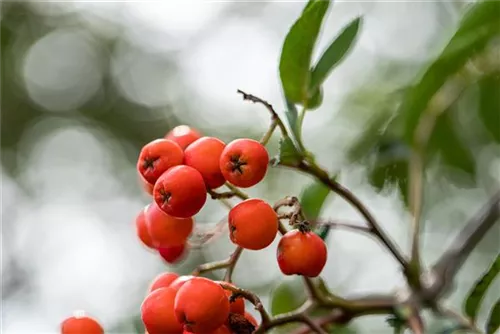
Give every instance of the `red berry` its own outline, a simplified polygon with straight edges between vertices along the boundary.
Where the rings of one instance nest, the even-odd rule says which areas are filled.
[[[221,172],[227,181],[236,186],[244,188],[250,187],[260,182],[264,177],[266,173],[269,161],[269,156],[265,147],[257,141],[250,139],[238,139],[229,143],[222,152],[219,164]]]
[[[180,245],[173,246],[167,247],[159,247],[158,250],[160,255],[167,263],[171,264],[178,263],[184,256],[187,250],[186,248],[186,244],[182,244]]]
[[[174,312],[174,303],[176,295],[176,291],[168,287],[166,288],[159,288],[153,291],[146,297],[141,306],[141,317],[148,334],[163,334],[167,333],[172,334],[181,334],[183,331],[183,326],[178,322]]]
[[[161,139],[156,139],[143,146],[138,158],[137,165],[138,172],[144,179],[147,183],[154,185],[158,178],[171,167],[182,164],[184,157],[183,151],[179,145],[171,140]]]
[[[103,334],[104,331],[100,324],[94,318],[87,316],[82,312],[76,312],[82,314],[77,314],[64,320],[61,325],[61,334]]]
[[[175,281],[179,276],[178,274],[170,272],[166,272],[158,275],[155,278],[152,282],[149,291],[151,292],[157,289],[164,287],[169,287],[173,281]]]
[[[149,248],[154,249],[155,249],[152,239],[149,233],[148,228],[146,223],[145,212],[148,208],[146,207],[140,211],[136,218],[136,232],[139,238],[143,244]]]
[[[225,146],[225,142],[213,137],[202,137],[191,144],[186,149],[184,162],[185,164],[194,168],[200,172],[204,179],[207,188],[212,189],[218,188],[225,183],[225,179],[221,172],[219,165],[220,158]]]
[[[175,280],[171,283],[170,288],[171,288],[177,291],[188,281],[195,277],[196,276],[188,275],[182,275],[184,276],[180,276]]]
[[[152,184],[145,180],[142,176],[143,175],[139,175],[139,181],[141,185],[145,192],[149,194],[150,195],[154,194],[153,193],[154,184]]]
[[[223,325],[226,321],[229,315],[230,306],[229,301],[223,288],[218,284],[206,278],[200,277],[194,277],[186,282],[178,291],[175,300],[175,304],[174,308],[178,321],[184,324],[185,329],[194,333],[203,333],[215,330]]]
[[[195,169],[188,166],[182,165],[173,167],[164,173],[157,181],[154,188],[154,200],[163,211],[169,215],[176,217],[185,218],[191,217],[198,213],[202,208],[206,201],[206,187],[202,175]]]
[[[232,303],[230,300],[230,313],[234,313],[243,314],[245,313],[245,301],[243,297],[237,297]],[[225,292],[228,298],[229,301],[233,293],[229,290],[228,289],[224,289]],[[235,285],[226,282],[227,286],[228,285],[234,286]]]
[[[228,218],[230,237],[232,242],[246,249],[255,250],[260,250],[270,245],[274,240],[278,231],[278,218],[276,213],[270,205],[262,200],[258,199],[249,199],[239,203],[230,210]]]
[[[176,142],[183,150],[193,142],[200,138],[201,138],[201,134],[196,130],[186,125],[179,125],[174,128],[169,132],[165,136],[165,138]]]
[[[323,240],[313,232],[302,232],[298,230],[292,230],[283,235],[278,245],[277,252],[277,260],[282,273],[286,275],[302,275],[308,277],[317,277],[323,269],[327,260],[327,249]]]
[[[157,203],[152,203],[147,208],[145,214],[146,223],[148,228],[149,234],[151,236],[152,242],[155,247],[167,247],[183,245],[193,230],[194,222],[193,218],[179,218],[168,215],[158,207]]]

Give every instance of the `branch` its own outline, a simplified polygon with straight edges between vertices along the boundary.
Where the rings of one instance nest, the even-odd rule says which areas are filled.
[[[413,143],[409,163],[409,207],[412,214],[412,225],[413,229],[412,238],[410,269],[415,278],[420,277],[421,267],[420,250],[421,220],[423,188],[424,179],[425,157],[426,148],[438,119],[461,95],[467,86],[467,82],[463,76],[456,75],[453,80],[448,81],[435,95],[431,100],[428,107],[423,114],[418,123],[413,136]],[[413,283],[420,288],[420,282],[417,278]]]
[[[337,228],[355,231],[357,232],[361,232],[372,235],[373,233],[372,229],[368,227],[364,226],[361,226],[350,223],[348,223],[344,221],[334,220],[330,220],[326,221],[316,220],[317,221],[312,221],[311,224],[317,226],[328,226],[332,228]]]
[[[432,268],[434,273],[434,280],[431,285],[426,291],[425,299],[429,300],[435,300],[441,296],[448,293],[453,283],[453,279],[472,251],[493,226],[500,217],[500,190],[488,202],[466,225],[459,233],[451,245],[437,261]]]
[[[298,166],[299,169],[308,174],[314,176],[334,192],[342,197],[354,207],[358,210],[358,211],[366,220],[372,232],[392,254],[405,270],[407,273],[408,263],[402,254],[400,249],[396,246],[381,227],[374,217],[359,199],[351,192],[340,184],[329,177],[328,173],[316,165],[308,162],[302,161]]]
[[[287,131],[286,128],[271,104],[268,102],[262,99],[251,94],[248,94],[239,89],[238,88],[237,93],[242,94],[243,98],[243,100],[247,100],[252,102],[255,103],[259,103],[265,106],[271,114],[272,122],[276,122],[276,124],[280,129],[283,135],[287,135]]]
[[[242,253],[243,249],[242,247],[238,246],[232,254],[228,260],[229,263],[227,267],[226,273],[224,277],[224,281],[231,283],[232,279],[232,275],[237,262]]]
[[[198,276],[204,273],[227,268],[226,274],[225,275],[224,280],[231,283],[231,277],[237,262],[243,250],[241,247],[237,247],[232,254],[228,258],[224,260],[211,262],[200,265],[190,274],[194,276]]]
[[[255,294],[250,291],[244,289],[238,288],[226,282],[220,282],[219,284],[225,289],[231,291],[234,295],[243,297],[254,305],[256,310],[260,313],[262,321],[261,326],[270,322],[270,317],[263,305],[259,297]]]

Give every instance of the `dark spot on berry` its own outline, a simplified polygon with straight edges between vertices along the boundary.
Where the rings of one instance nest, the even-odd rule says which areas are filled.
[[[162,199],[163,204],[168,203],[171,197],[171,193],[166,191],[163,189],[162,188],[159,192],[161,196],[161,201]]]
[[[234,155],[230,157],[231,167],[231,171],[233,172],[237,171],[238,173],[243,174],[243,171],[242,166],[248,165],[247,164],[247,162],[241,160],[239,155]]]
[[[158,159],[159,161],[159,157],[155,157],[153,158],[152,157],[144,159],[143,166],[143,167],[146,171],[148,169],[152,169],[154,168],[154,164]]]

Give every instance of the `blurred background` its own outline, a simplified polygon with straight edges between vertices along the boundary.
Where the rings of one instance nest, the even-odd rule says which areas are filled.
[[[135,164],[141,145],[163,136],[176,125],[187,124],[210,136],[217,136],[226,142],[239,137],[259,138],[269,125],[269,115],[263,107],[242,101],[236,90],[241,89],[270,101],[281,114],[284,108],[278,71],[280,51],[286,32],[304,8],[304,2],[197,2],[181,1],[149,2],[1,2],[2,332],[6,333],[57,333],[60,321],[77,309],[83,309],[100,320],[108,333],[140,333],[144,331],[137,314],[150,280],[165,269],[187,274],[199,263],[225,258],[234,249],[226,234],[199,251],[192,251],[182,264],[169,267],[155,254],[145,250],[135,235],[135,215],[151,200],[138,185]],[[324,104],[307,115],[303,129],[305,145],[316,155],[319,163],[332,172],[340,172],[340,180],[362,199],[405,252],[409,245],[409,215],[404,201],[405,157],[381,168],[372,161],[373,143],[388,143],[381,130],[371,125],[385,123],[400,100],[400,92],[413,83],[453,36],[467,2],[352,2],[336,2],[327,16],[318,49],[318,54],[347,23],[360,14],[365,18],[356,46],[324,84]],[[479,121],[476,111],[482,108],[498,111],[499,72],[471,85],[453,106],[456,112],[443,123],[444,134],[433,142],[436,148],[429,170],[425,195],[424,261],[430,265],[458,231],[486,200],[490,190],[500,183],[500,136]],[[344,231],[334,231],[329,238],[329,260],[322,276],[333,291],[344,296],[368,292],[390,292],[404,281],[395,262],[373,240]],[[275,258],[277,239],[271,248],[256,252],[245,251],[233,277],[236,284],[259,292],[267,305],[299,296],[301,289],[280,274]],[[456,309],[474,281],[499,252],[500,230],[496,229],[486,237],[460,273],[456,291],[448,300]],[[272,202],[288,195],[298,195],[311,179],[288,170],[271,169],[264,181],[247,192]],[[331,194],[323,211],[323,217],[361,221],[354,209]],[[389,333],[383,317],[369,317],[355,321],[349,329],[354,333]],[[196,218],[198,224],[216,224],[228,211],[219,202],[210,201]],[[285,281],[291,292],[275,298],[277,287]],[[499,293],[486,296],[484,311],[490,310]],[[277,154],[277,134],[269,146],[270,154]],[[439,319],[429,319],[431,333],[439,325]],[[500,291],[499,279],[492,291]]]

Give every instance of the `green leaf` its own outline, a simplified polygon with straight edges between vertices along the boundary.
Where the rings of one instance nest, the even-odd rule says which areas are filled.
[[[285,100],[287,108],[285,112],[286,117],[288,122],[288,124],[291,130],[292,140],[295,139],[295,141],[302,140],[299,138],[300,130],[298,124],[298,111],[294,103],[289,100],[285,98]]]
[[[292,278],[288,278],[283,281],[276,287],[275,287],[271,293],[270,304],[270,311],[273,316],[276,315],[286,313],[294,310],[298,308],[307,300],[307,296],[304,289],[302,280],[298,277],[294,277]]]
[[[307,105],[308,110],[313,110],[317,108],[322,104],[323,100],[323,91],[322,87],[318,87],[320,88],[316,89],[314,95],[308,100]]]
[[[474,157],[463,139],[459,135],[458,131],[452,121],[450,112],[454,110],[450,109],[441,114],[436,121],[435,127],[429,142],[429,150],[433,153],[435,152],[440,153],[445,163],[450,166],[460,169],[466,173],[474,176],[476,167]]]
[[[487,321],[486,330],[486,334],[495,334],[495,333],[500,327],[500,299],[498,299],[491,311],[489,317]]]
[[[419,81],[408,94],[405,99],[399,110],[399,115],[405,118],[405,140],[411,143],[414,132],[422,113],[426,108],[430,100],[449,78],[452,75],[461,69],[469,59],[484,49],[490,40],[499,34],[500,30],[500,24],[498,24],[498,14],[500,11],[500,1],[482,1],[471,4],[470,9],[462,19],[457,31],[440,55],[430,66]]]
[[[309,99],[308,92],[310,77],[311,60],[314,47],[319,34],[323,19],[329,6],[330,2],[322,0],[313,0],[308,3],[302,14],[293,25],[286,36],[282,49],[279,67],[280,76],[285,96],[289,100],[294,103],[304,103]]]
[[[322,183],[323,182],[315,181],[304,188],[299,198],[301,204],[302,210],[304,214],[306,219],[314,220],[319,216],[324,203],[330,192],[329,188]]]
[[[301,155],[296,149],[290,137],[286,136],[280,139],[279,144],[279,152],[278,156],[274,158],[274,162],[273,165],[277,165],[278,163],[282,163],[288,165],[294,165],[301,161]]]
[[[492,283],[500,271],[500,254],[499,254],[488,270],[484,274],[475,284],[469,293],[464,304],[464,311],[467,316],[474,322],[475,321],[482,301],[489,287]]]
[[[334,67],[339,64],[351,48],[357,36],[362,19],[361,17],[357,17],[347,25],[329,46],[320,58],[318,62],[312,71],[310,86],[310,92],[315,92],[320,87]]]
[[[373,158],[370,169],[370,183],[380,191],[388,184],[396,184],[399,188],[399,189],[406,205],[408,202],[408,168],[410,151],[407,145],[401,141],[396,139],[382,138],[377,145],[372,154]]]
[[[496,142],[500,143],[500,74],[496,73],[496,74],[485,77],[479,83],[480,96],[479,116],[485,127],[489,132],[491,136]]]

